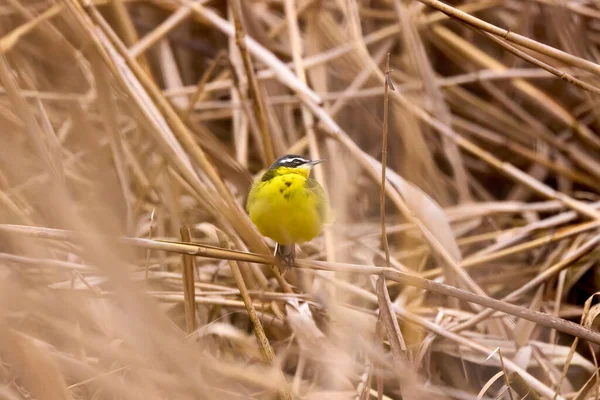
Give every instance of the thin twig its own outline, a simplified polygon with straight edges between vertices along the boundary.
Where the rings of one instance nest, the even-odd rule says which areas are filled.
[[[384,100],[382,138],[381,184],[380,193],[380,208],[381,228],[381,232],[387,267],[391,267],[388,239],[387,237],[385,219],[385,197],[386,175],[387,158],[388,138],[388,116],[389,108],[388,104],[389,100],[389,96],[388,92],[390,88],[394,91],[394,87],[391,82],[390,73],[392,72],[390,69],[390,53],[388,53],[386,57],[386,69],[384,87]]]
[[[254,113],[260,129],[259,129],[263,143],[263,149],[267,164],[270,165],[276,159],[270,132],[267,113],[264,102],[263,93],[260,88],[246,43],[246,35],[243,20],[240,0],[232,0],[228,2],[231,7],[235,26],[235,33],[236,43],[239,49],[243,62],[246,75],[248,79],[249,87]]]
[[[182,255],[183,262],[182,275],[183,284],[184,302],[186,329],[188,335],[196,330],[195,287],[195,263],[196,257],[186,254]],[[180,232],[182,241],[187,242],[191,242],[191,232],[189,226],[185,225],[181,227]]]

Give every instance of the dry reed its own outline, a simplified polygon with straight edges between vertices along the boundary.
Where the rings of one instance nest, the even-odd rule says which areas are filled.
[[[600,5],[592,1],[509,0],[439,1],[435,0],[345,1],[285,0],[6,0],[0,8],[0,397],[9,399],[235,399],[239,398],[328,399],[591,399],[600,397],[598,317],[600,217],[600,114],[597,110],[600,87]],[[250,184],[275,158],[289,152],[328,160],[314,171],[329,194],[336,219],[319,238],[302,245],[296,268],[281,277],[270,240],[260,237],[243,208]]]

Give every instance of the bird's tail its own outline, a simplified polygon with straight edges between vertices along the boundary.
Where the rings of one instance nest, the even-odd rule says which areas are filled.
[[[284,265],[284,269],[282,272],[282,276],[286,274],[289,270],[295,266],[295,244],[288,245],[284,245],[276,243],[274,255],[282,259]]]

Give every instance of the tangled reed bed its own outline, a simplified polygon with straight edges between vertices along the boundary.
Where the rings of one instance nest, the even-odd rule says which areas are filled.
[[[600,218],[598,81],[599,5],[592,1],[494,0],[442,3],[434,0],[340,1],[290,0],[174,1],[150,0],[6,0],[0,7],[0,258],[1,272],[0,378],[2,398],[158,399],[273,398],[331,399],[526,398],[589,399],[598,397],[597,264]],[[272,244],[259,235],[242,209],[251,182],[277,155],[299,153],[329,161],[314,172],[329,192],[336,219],[319,238],[302,246],[296,269],[282,277],[272,255]]]

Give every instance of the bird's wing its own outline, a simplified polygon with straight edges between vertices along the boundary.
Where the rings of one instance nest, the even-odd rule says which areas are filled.
[[[246,211],[250,213],[250,210],[255,201],[256,201],[257,191],[263,182],[258,180],[254,182],[248,195],[246,206]]]
[[[322,187],[317,180],[312,179],[308,178],[305,183],[305,187],[312,192],[318,197],[318,206],[317,210],[320,217],[323,222],[330,222],[332,217],[329,206],[329,201],[327,195]]]

